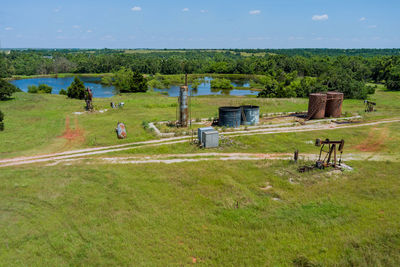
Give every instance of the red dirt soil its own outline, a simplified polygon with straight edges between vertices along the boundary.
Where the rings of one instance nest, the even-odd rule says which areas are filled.
[[[62,136],[59,137],[62,138],[69,140],[68,141],[68,142],[72,142],[76,141],[79,142],[83,142],[84,140],[83,130],[79,128],[77,118],[75,118],[75,129],[71,129],[70,126],[70,118],[66,116],[65,127],[66,128]]]
[[[382,150],[384,147],[384,142],[388,137],[388,130],[385,126],[385,128],[374,128],[369,132],[368,136],[363,142],[358,145],[354,146],[354,148],[360,151],[365,152],[376,152]]]

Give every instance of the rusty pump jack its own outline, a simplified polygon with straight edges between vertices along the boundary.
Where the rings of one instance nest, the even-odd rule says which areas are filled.
[[[376,107],[376,103],[375,102],[371,102],[371,101],[366,100],[364,101],[365,105],[365,112],[371,112],[375,111],[374,108],[375,105]]]
[[[322,169],[326,167],[330,167],[330,166],[335,168],[341,164],[341,157],[343,152],[344,144],[344,140],[338,141],[331,141],[328,139],[321,141],[320,139],[316,139],[316,143],[315,144],[316,146],[321,147],[318,161],[316,163],[316,167],[320,169]],[[340,157],[337,166],[337,149],[340,153]],[[327,146],[328,147],[328,151],[324,150],[325,146]],[[323,153],[325,153],[325,155],[323,158]]]

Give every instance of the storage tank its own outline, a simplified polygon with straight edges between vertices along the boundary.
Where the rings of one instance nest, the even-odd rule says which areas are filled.
[[[179,105],[179,122],[181,127],[187,127],[188,125],[188,87],[186,86],[182,86],[181,88],[180,86]]]
[[[255,125],[259,123],[259,120],[260,110],[259,106],[247,105],[243,105],[245,106],[241,106],[241,124],[244,125]]]
[[[326,107],[327,95],[324,93],[313,93],[309,95],[309,100],[308,113],[307,118],[310,119],[321,119],[325,117],[325,111]]]
[[[219,110],[219,126],[232,127],[239,127],[241,123],[241,108],[239,107],[235,107],[228,106],[224,107],[220,107]]]
[[[325,117],[331,117],[336,118],[341,117],[343,100],[344,98],[344,94],[339,92],[327,92],[327,100],[326,104]]]

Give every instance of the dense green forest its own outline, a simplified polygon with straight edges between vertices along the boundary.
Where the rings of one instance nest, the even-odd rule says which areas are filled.
[[[385,83],[390,90],[400,90],[400,49],[279,49],[211,50],[113,50],[109,49],[95,50],[82,50],[76,49],[54,50],[12,50],[7,53],[0,53],[0,77],[6,78],[15,75],[27,75],[65,73],[105,73],[116,72],[123,67],[132,71],[148,74],[216,73],[221,74],[256,74],[265,76],[257,81],[265,89],[259,96],[268,97],[303,97],[314,91],[336,90],[344,92],[347,98],[366,98],[368,93],[372,93],[373,89],[366,86],[366,82]]]

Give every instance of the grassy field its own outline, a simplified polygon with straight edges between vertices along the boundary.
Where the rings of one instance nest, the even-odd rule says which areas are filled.
[[[287,162],[219,162],[142,165],[93,165],[46,167],[29,166],[16,169],[2,169],[0,187],[0,237],[1,241],[0,260],[3,266],[22,265],[34,266],[39,265],[61,266],[72,265],[107,266],[112,265],[143,266],[187,265],[194,262],[216,266],[265,266],[313,264],[344,266],[396,266],[400,261],[399,208],[400,194],[399,163],[384,162],[373,164],[350,162],[356,171],[329,175],[323,172],[316,172],[312,174],[298,174],[294,165]],[[289,183],[289,178],[295,179],[295,184]],[[268,190],[262,190],[267,185],[273,186]]]
[[[299,166],[289,161],[215,161],[169,164],[109,164],[86,161],[64,165],[48,166],[36,164],[0,168],[0,265],[55,266],[181,266],[195,263],[216,266],[398,266],[400,262],[400,210],[398,206],[400,199],[399,161],[400,123],[389,123],[375,126],[310,132],[232,137],[232,145],[210,150],[202,150],[188,143],[139,148],[122,152],[108,153],[107,157],[157,154],[215,152],[290,153],[297,149],[302,153],[317,153],[319,149],[312,144],[316,138],[345,139],[345,154],[360,153],[386,156],[386,160],[365,162],[353,160],[345,161],[355,170],[340,172],[315,171],[301,174],[296,171]],[[144,94],[129,94],[108,99],[94,99],[95,109],[109,111],[77,115],[73,113],[83,111],[85,101],[69,100],[65,96],[16,93],[11,100],[0,102],[0,108],[5,114],[5,131],[0,133],[0,158],[31,155],[107,145],[113,145],[155,139],[154,133],[143,128],[142,122],[176,120],[177,99],[149,92]],[[307,99],[259,99],[252,97],[209,96],[192,98],[193,118],[216,117],[218,106],[250,104],[261,106],[261,113],[303,111],[307,109]],[[365,121],[400,117],[400,92],[386,92],[382,86],[370,99],[377,102],[377,112],[365,115],[363,100],[345,100],[343,110],[349,114],[361,114]],[[125,140],[117,140],[114,130],[118,121],[125,122],[129,137]],[[110,101],[126,103],[123,109],[109,110]]]

